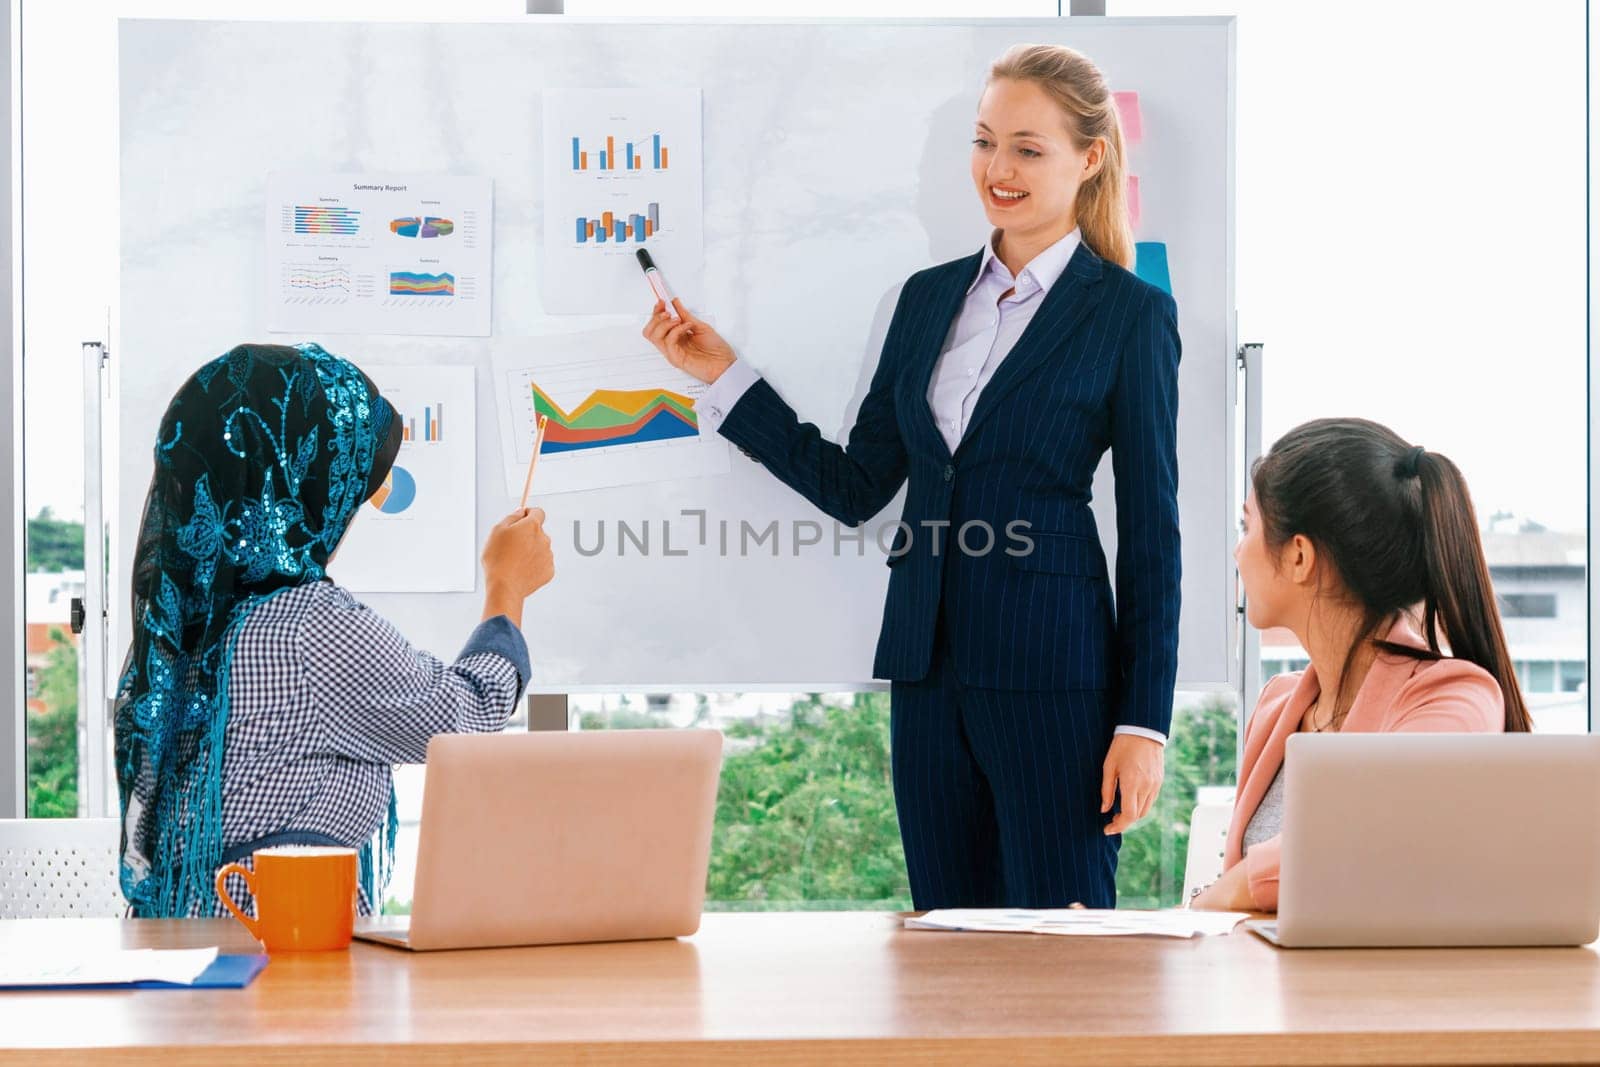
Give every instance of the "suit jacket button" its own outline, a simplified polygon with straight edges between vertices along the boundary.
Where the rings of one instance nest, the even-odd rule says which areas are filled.
[[[955,469],[953,464],[947,464],[943,472],[944,481],[949,482],[953,480],[955,473]]]

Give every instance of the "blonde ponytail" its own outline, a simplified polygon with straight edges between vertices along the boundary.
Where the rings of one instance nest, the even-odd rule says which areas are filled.
[[[1126,159],[1124,139],[1115,102],[1103,76],[1091,60],[1071,48],[1053,45],[1017,45],[1008,50],[992,65],[989,81],[1002,78],[1035,83],[1062,107],[1066,126],[1080,152],[1097,139],[1105,141],[1104,159],[1098,171],[1081,185],[1076,200],[1077,223],[1084,242],[1100,257],[1131,270],[1136,259],[1126,191]]]

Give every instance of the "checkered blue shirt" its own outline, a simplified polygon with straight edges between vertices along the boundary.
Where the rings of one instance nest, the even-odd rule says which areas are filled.
[[[317,831],[356,849],[370,841],[386,818],[392,787],[392,764],[424,762],[429,739],[439,733],[487,733],[501,730],[511,715],[530,673],[526,645],[520,631],[502,615],[479,624],[452,665],[413,648],[394,626],[333,583],[324,581],[281,592],[253,610],[238,633],[229,685],[230,710],[223,745],[222,805],[224,849],[280,831]],[[229,883],[230,894],[244,906],[249,896],[236,876]],[[206,914],[227,915],[219,899]],[[370,913],[371,902],[362,897],[361,913]]]

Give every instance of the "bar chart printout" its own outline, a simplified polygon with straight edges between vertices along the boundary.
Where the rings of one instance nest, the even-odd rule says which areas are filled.
[[[444,404],[441,400],[421,406],[420,424],[419,428],[419,417],[414,413],[400,413],[402,424],[402,443],[417,441],[430,444],[443,442]]]
[[[542,288],[546,312],[557,314],[608,314],[636,310],[639,300],[639,277],[634,251],[646,245],[678,291],[690,295],[698,289],[704,259],[701,94],[698,89],[610,90],[548,90],[544,95],[544,255]]]
[[[291,210],[293,222],[293,232],[297,234],[319,234],[353,236],[360,232],[360,209],[334,205],[295,205]]]
[[[607,135],[597,153],[586,150],[582,139],[576,136],[571,139],[571,166],[574,171],[588,171],[592,168],[598,171],[617,170],[617,143],[623,145],[622,168],[631,171],[653,170],[660,171],[670,169],[670,147],[663,144],[660,132],[654,132],[646,136],[623,140],[611,135]],[[648,145],[648,155],[641,155],[646,149]]]
[[[576,241],[580,244],[591,242],[603,244],[609,241],[614,244],[631,243],[642,244],[661,229],[659,203],[652,202],[646,205],[644,212],[629,214],[625,217],[612,211],[604,211],[597,217],[579,217],[576,221]]]
[[[540,416],[548,418],[537,476],[539,495],[724,474],[730,469],[728,444],[716,435],[702,435],[694,405],[706,386],[670,367],[634,330],[611,330],[592,334],[523,339],[496,346],[496,369],[508,494],[518,495],[532,449],[534,429]]]
[[[277,172],[269,174],[265,218],[268,330],[300,334],[345,333],[488,336],[491,322],[492,234],[492,184],[488,179],[450,176],[324,175]]]
[[[381,486],[360,508],[331,568],[336,580],[357,592],[431,592],[472,591],[477,577],[476,513],[475,369],[470,366],[396,366],[377,364],[365,367],[401,422],[402,442],[395,463]]]

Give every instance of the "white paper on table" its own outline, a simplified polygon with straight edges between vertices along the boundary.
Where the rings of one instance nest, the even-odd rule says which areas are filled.
[[[55,952],[24,953],[0,959],[0,988],[19,986],[65,986],[124,984],[147,981],[159,981],[186,985],[191,984],[217,959],[218,947],[188,950],[125,950],[77,955],[65,955]]]
[[[269,173],[264,214],[267,329],[312,338],[329,333],[488,336],[491,329],[492,250],[492,181],[484,177],[333,174]]]
[[[1154,910],[1082,909],[941,909],[903,920],[906,928],[958,932],[988,932],[1027,933],[1072,936],[1147,936],[1189,938],[1230,933],[1249,913],[1198,911],[1183,909]]]
[[[365,368],[402,421],[404,440],[386,481],[372,498],[362,503],[329,569],[334,578],[353,592],[472,592],[477,584],[478,556],[476,496],[476,370],[470,366],[394,366],[378,364]]]
[[[641,314],[655,301],[635,253],[647,249],[673,291],[691,305],[699,290],[704,258],[702,104],[700,89],[658,87],[646,89],[554,89],[544,92],[544,213],[543,304],[547,314]]]

